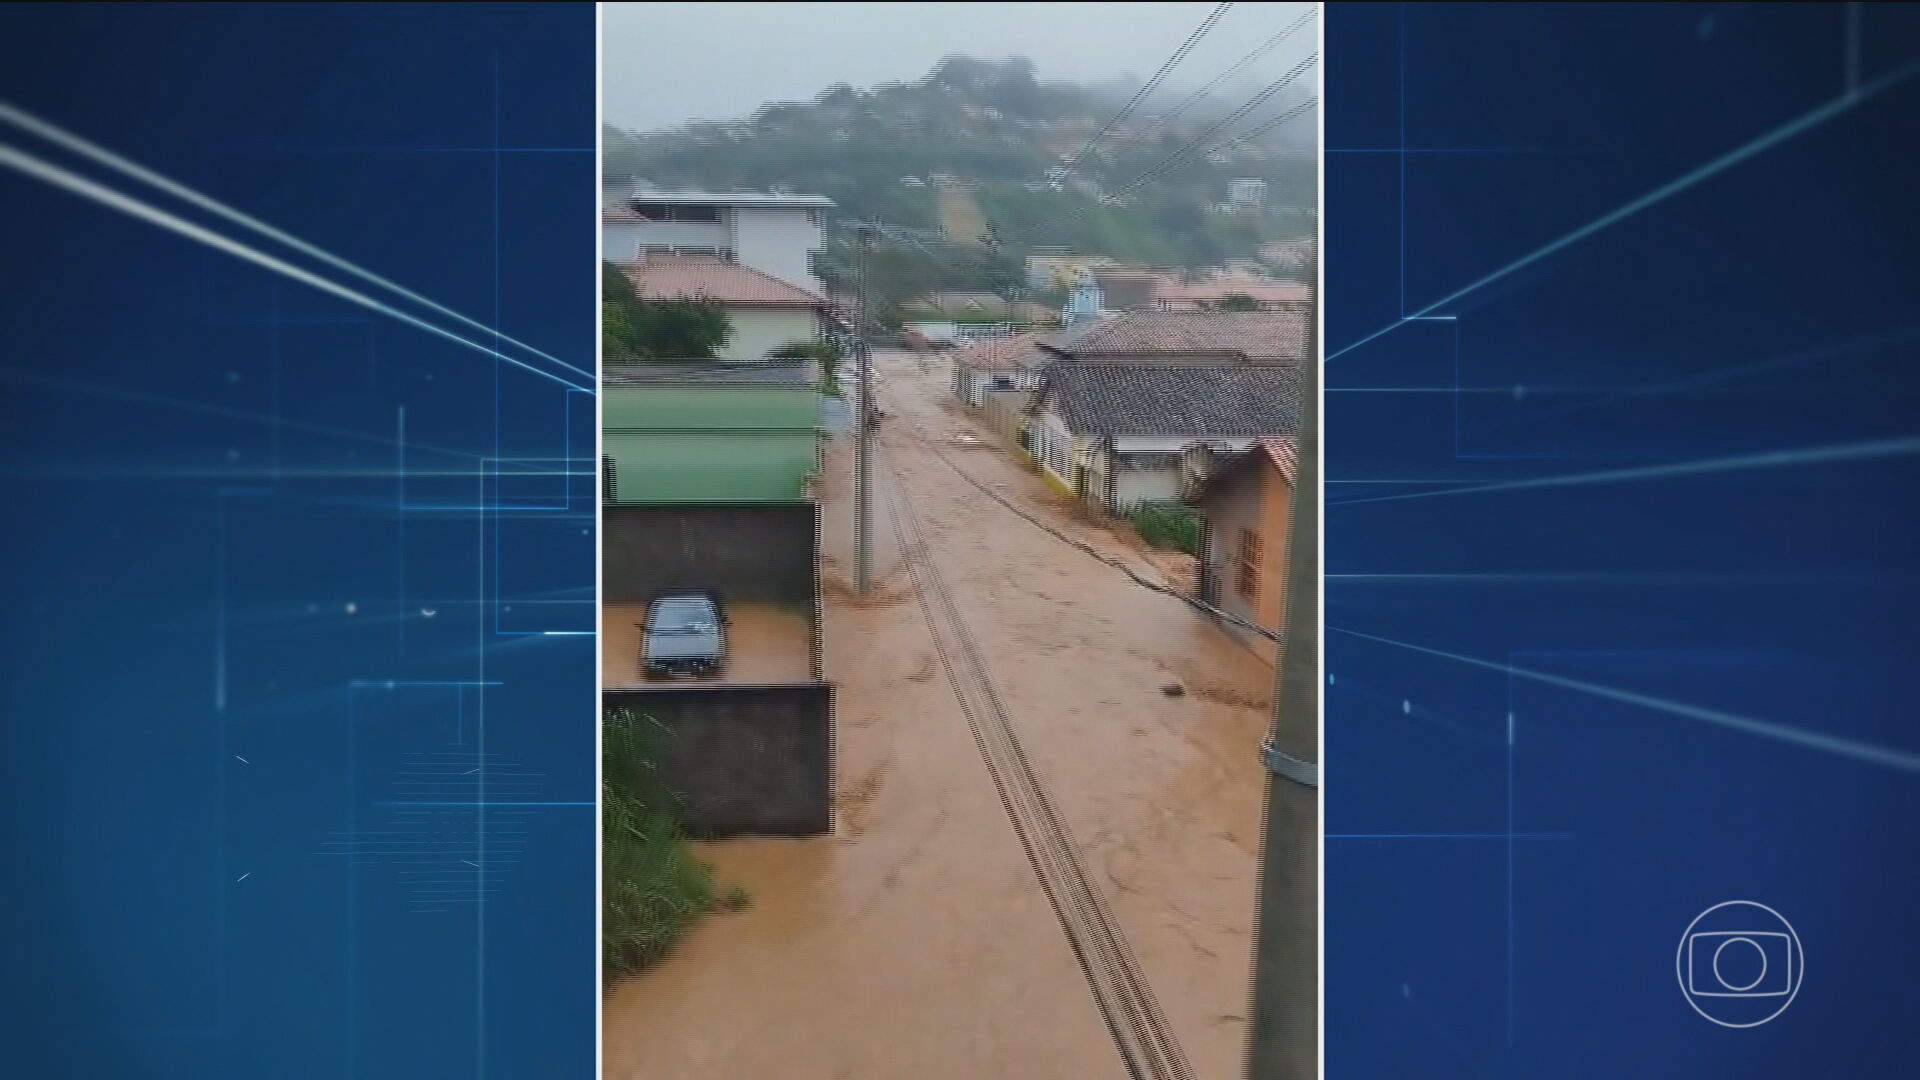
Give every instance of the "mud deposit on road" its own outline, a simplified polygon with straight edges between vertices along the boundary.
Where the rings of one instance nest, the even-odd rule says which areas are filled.
[[[702,845],[723,881],[743,883],[754,899],[749,911],[705,919],[665,963],[609,993],[604,1037],[608,1078],[775,1076],[803,1080],[975,1077],[1094,1078],[1125,1075],[1078,965],[1022,851],[973,740],[884,516],[876,528],[875,594],[863,602],[852,595],[850,448],[838,437],[829,445],[825,505],[826,676],[838,684],[837,835],[808,841],[739,841]],[[1034,766],[1046,782],[1198,1077],[1237,1076],[1245,1033],[1255,865],[1263,778],[1257,754],[1273,672],[1200,615],[1023,521],[956,474],[916,432],[949,453],[948,369],[881,352],[876,357],[886,462],[913,510]],[[1082,541],[1151,573],[1139,549],[1101,526],[1078,521],[1000,446],[954,454],[974,480]],[[1171,680],[1190,688],[1176,699],[1159,692]]]

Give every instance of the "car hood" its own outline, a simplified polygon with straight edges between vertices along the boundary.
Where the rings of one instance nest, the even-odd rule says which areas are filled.
[[[645,640],[645,654],[648,659],[661,660],[701,658],[717,657],[721,643],[720,635],[712,630],[688,633],[648,633]]]

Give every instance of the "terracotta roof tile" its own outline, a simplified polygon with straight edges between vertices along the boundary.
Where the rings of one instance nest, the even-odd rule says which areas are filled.
[[[1056,347],[1077,358],[1092,359],[1114,355],[1165,356],[1172,359],[1233,354],[1257,363],[1297,362],[1303,358],[1308,315],[1297,311],[1226,312],[1130,311],[1077,328]]]
[[[1255,449],[1262,451],[1269,457],[1280,470],[1290,484],[1296,477],[1298,464],[1297,453],[1297,440],[1291,436],[1267,437],[1257,440]]]
[[[1039,347],[1046,335],[1041,330],[982,339],[955,354],[955,363],[983,371],[1007,371],[1033,369],[1052,361],[1054,357]]]
[[[826,305],[824,298],[755,269],[709,256],[681,255],[655,255],[623,268],[644,300],[706,297],[723,304],[751,306],[820,308]]]
[[[1272,460],[1290,486],[1295,482],[1297,474],[1297,441],[1293,436],[1259,438],[1247,451],[1229,456],[1217,462],[1201,482],[1186,492],[1183,500],[1190,504],[1199,504],[1220,491],[1249,466],[1264,458]]]

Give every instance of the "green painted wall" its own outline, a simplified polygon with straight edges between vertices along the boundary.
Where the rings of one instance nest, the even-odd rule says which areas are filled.
[[[616,505],[766,502],[798,502],[804,497],[804,478],[816,469],[816,436],[811,432],[800,434],[606,434],[603,452],[613,459]]]
[[[780,428],[813,431],[819,423],[819,394],[813,386],[707,385],[648,385],[605,388],[601,423],[608,434],[629,430],[728,430]]]
[[[805,478],[817,469],[819,394],[811,386],[691,386],[606,387],[603,405],[603,452],[613,460],[615,505],[768,502],[795,502],[803,500]]]

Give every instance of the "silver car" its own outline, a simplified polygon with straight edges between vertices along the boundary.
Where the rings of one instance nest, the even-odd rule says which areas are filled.
[[[660,595],[650,603],[642,626],[641,669],[647,679],[662,679],[683,676],[710,677],[721,673],[726,661],[726,616],[717,596],[710,593],[689,592]]]

